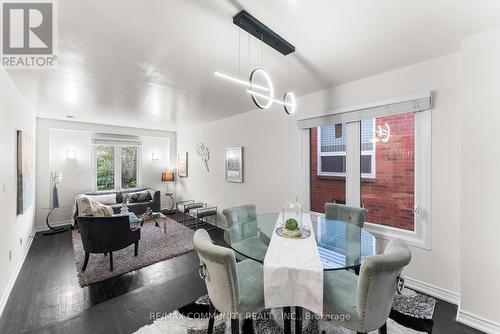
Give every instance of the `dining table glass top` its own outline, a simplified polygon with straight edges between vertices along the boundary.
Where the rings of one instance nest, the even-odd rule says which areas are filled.
[[[309,237],[314,237],[317,245],[320,257],[324,270],[336,270],[359,267],[364,257],[371,255],[376,254],[376,239],[371,233],[364,229],[352,224],[343,221],[328,219],[321,215],[310,214],[314,234]],[[256,219],[250,219],[233,226],[228,229],[231,248],[238,253],[250,259],[263,263],[271,238],[275,232],[276,224],[279,217],[279,213],[268,213],[266,214],[258,214]]]

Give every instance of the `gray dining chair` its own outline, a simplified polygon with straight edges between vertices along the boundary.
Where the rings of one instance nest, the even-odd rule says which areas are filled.
[[[232,242],[236,242],[249,237],[256,235],[258,231],[256,220],[257,219],[256,206],[252,204],[246,204],[241,206],[231,207],[223,210],[223,213],[226,219],[229,228],[233,228],[235,232],[231,234],[232,239],[225,240],[229,243]]]
[[[252,204],[248,204],[229,208],[223,210],[223,213],[226,218],[228,224],[228,228],[225,232],[224,237],[225,241],[229,244],[239,242],[243,244],[245,249],[252,250],[248,252],[254,255],[254,258],[263,259],[267,251],[267,245],[261,240],[257,220],[256,206]],[[249,258],[237,253],[236,256],[239,260],[245,260]]]
[[[327,219],[338,220],[347,222],[355,225],[361,228],[363,228],[365,220],[365,216],[369,210],[362,208],[353,207],[345,205],[334,203],[325,203],[325,215]]]
[[[341,270],[325,272],[324,281],[324,314],[329,315],[335,321],[334,315],[348,315],[351,317],[345,317],[344,321],[337,321],[339,325],[361,333],[367,333],[378,328],[380,334],[387,334],[386,322],[389,316],[397,288],[402,288],[400,275],[403,269],[411,261],[411,252],[402,240],[396,239],[388,243],[383,254],[369,256],[364,259],[361,266],[359,277],[348,271]]]
[[[210,309],[209,324],[207,333],[212,334],[214,325],[215,310],[230,316],[231,320],[231,328],[232,334],[239,334],[239,315],[246,315],[261,312],[264,308],[263,268],[261,264],[255,261],[247,260],[236,263],[236,259],[233,250],[213,244],[207,231],[203,229],[200,229],[195,232],[193,240],[194,247],[200,259],[200,275],[205,281],[210,301]]]

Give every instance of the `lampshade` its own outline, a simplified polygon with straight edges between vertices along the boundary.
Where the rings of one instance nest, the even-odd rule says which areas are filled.
[[[161,181],[164,182],[169,182],[174,181],[174,173],[172,172],[163,172],[162,175]]]

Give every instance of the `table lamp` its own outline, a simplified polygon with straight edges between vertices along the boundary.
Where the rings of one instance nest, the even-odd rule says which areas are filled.
[[[166,183],[166,190],[168,194],[169,192],[168,187],[168,183],[174,181],[174,173],[172,172],[163,172],[162,174],[161,181]]]

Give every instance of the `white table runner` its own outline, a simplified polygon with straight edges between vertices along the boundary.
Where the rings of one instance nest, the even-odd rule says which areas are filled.
[[[323,268],[317,247],[309,214],[303,214],[302,221],[302,225],[310,228],[311,232],[311,236],[305,239],[294,239],[282,237],[273,232],[271,239],[264,261],[264,282],[265,308],[291,306],[301,306],[317,314],[322,314],[323,308]],[[282,214],[278,218],[277,224],[281,224]]]

